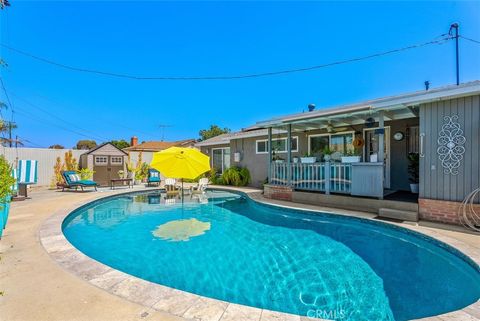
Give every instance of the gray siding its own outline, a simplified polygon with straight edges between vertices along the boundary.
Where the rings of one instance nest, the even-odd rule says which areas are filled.
[[[424,143],[424,157],[420,159],[420,197],[423,198],[453,201],[462,201],[468,193],[480,186],[480,167],[479,163],[480,155],[479,147],[480,133],[480,95],[466,97],[430,103],[421,105],[420,110],[420,133],[425,134]],[[458,122],[463,130],[466,138],[465,151],[458,175],[445,174],[437,153],[438,143],[437,141],[439,132],[444,122],[444,117],[458,115]]]

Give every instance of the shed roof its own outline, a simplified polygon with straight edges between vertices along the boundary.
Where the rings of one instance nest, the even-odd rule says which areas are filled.
[[[120,149],[116,147],[116,146],[109,142],[105,143],[104,143],[86,152],[84,155],[87,155],[95,152],[108,145],[109,145],[115,149],[119,151],[119,153],[123,154],[124,155],[128,155],[127,153]]]

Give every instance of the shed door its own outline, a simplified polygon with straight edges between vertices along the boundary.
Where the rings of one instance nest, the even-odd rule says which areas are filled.
[[[94,167],[93,169],[95,173],[94,174],[93,178],[98,184],[103,185],[108,185],[110,180],[109,173],[109,161],[108,156],[96,155],[94,157]]]

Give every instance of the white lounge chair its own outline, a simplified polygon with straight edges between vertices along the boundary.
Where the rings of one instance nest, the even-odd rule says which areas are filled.
[[[169,178],[165,179],[165,185],[164,185],[166,192],[167,196],[176,195],[178,195],[181,190],[176,184],[176,179],[172,178]]]
[[[207,178],[201,178],[198,183],[197,186],[192,186],[191,189],[191,193],[194,194],[204,194],[209,183],[209,179]]]

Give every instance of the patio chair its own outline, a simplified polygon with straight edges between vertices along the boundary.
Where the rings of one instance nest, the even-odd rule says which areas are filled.
[[[85,187],[93,187],[97,192],[97,188],[98,184],[94,181],[90,180],[81,180],[78,174],[74,171],[62,171],[62,176],[65,182],[63,185],[62,192],[66,188],[78,190],[79,186],[83,192]]]
[[[191,194],[204,194],[209,183],[209,179],[204,177],[205,178],[201,178],[198,183],[197,186],[192,186],[191,189]]]
[[[31,185],[36,184],[38,180],[38,160],[18,160],[18,169],[17,176],[19,195],[25,198],[28,198],[27,191],[28,186]]]
[[[180,191],[181,191],[180,187],[176,185],[176,180],[173,178],[169,178],[165,179],[165,188],[167,196],[175,195],[179,195]]]
[[[158,170],[151,168],[148,170],[147,186],[150,186],[151,184],[155,184],[158,186],[159,186],[161,182],[160,173]]]

